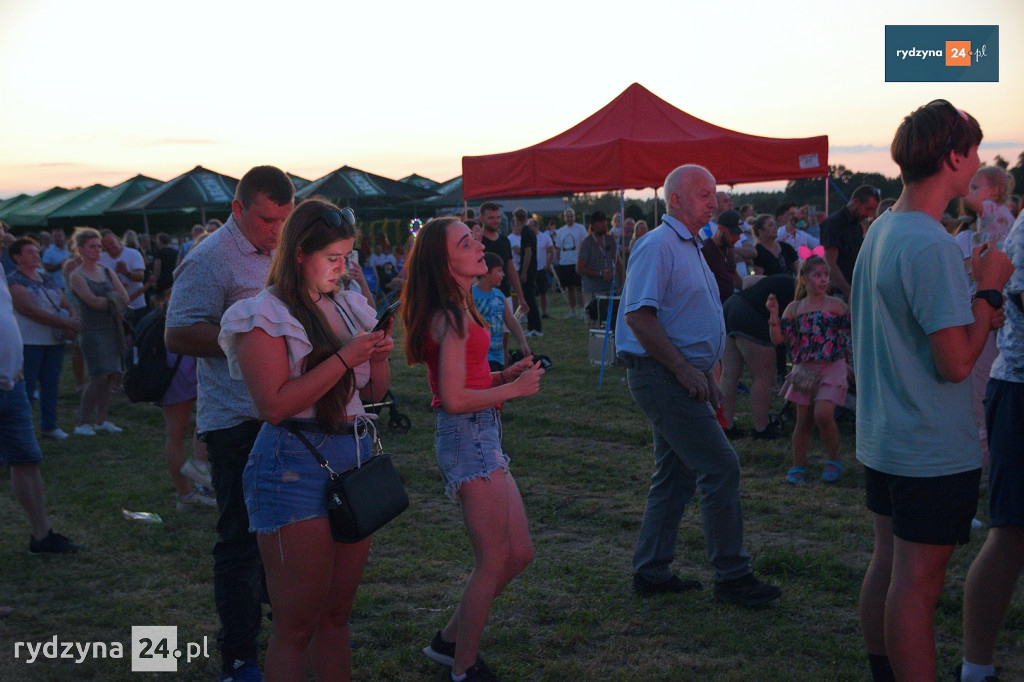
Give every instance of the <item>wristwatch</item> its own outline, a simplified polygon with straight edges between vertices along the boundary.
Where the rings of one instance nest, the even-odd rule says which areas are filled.
[[[972,300],[981,299],[997,310],[1003,307],[1003,297],[1002,293],[994,289],[979,290],[973,295]]]

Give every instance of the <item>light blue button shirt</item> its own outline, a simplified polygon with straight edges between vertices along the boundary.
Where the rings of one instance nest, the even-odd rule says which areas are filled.
[[[702,241],[694,237],[682,223],[669,216],[664,216],[664,222],[635,244],[630,256],[616,328],[616,351],[643,356],[649,355],[625,322],[625,314],[646,307],[655,308],[658,320],[672,343],[690,364],[703,372],[710,371],[721,355],[725,341],[725,325],[716,280],[700,252]]]

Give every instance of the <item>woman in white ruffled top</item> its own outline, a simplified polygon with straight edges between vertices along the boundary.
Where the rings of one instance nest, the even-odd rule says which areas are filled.
[[[252,298],[238,301],[223,314],[219,339],[233,376],[244,379],[261,418],[266,421],[257,438],[242,477],[251,529],[257,533],[274,617],[265,663],[266,680],[305,679],[310,661],[319,680],[350,679],[350,642],[347,621],[369,551],[369,538],[353,545],[333,542],[326,513],[326,487],[329,477],[306,446],[285,427],[289,421],[318,449],[334,471],[345,471],[371,455],[370,437],[352,424],[364,412],[361,399],[382,400],[390,381],[388,357],[394,346],[390,324],[384,331],[368,332],[375,326],[375,312],[360,293],[335,291],[356,235],[354,214],[315,197],[297,206],[284,225],[265,291]]]

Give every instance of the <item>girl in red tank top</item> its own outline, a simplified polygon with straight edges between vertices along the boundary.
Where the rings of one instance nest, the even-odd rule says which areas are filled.
[[[426,363],[437,418],[436,455],[448,495],[459,502],[477,561],[457,610],[423,651],[431,659],[452,667],[452,680],[496,680],[477,655],[478,643],[494,597],[533,559],[533,548],[521,496],[508,467],[509,460],[502,450],[500,416],[495,406],[513,398],[537,394],[543,369],[529,357],[498,372],[490,372],[486,360],[490,336],[472,300],[471,291],[474,278],[487,273],[482,243],[475,240],[469,228],[453,216],[433,219],[420,230],[406,266],[408,275],[402,291],[402,314],[406,329],[406,353],[409,364]]]

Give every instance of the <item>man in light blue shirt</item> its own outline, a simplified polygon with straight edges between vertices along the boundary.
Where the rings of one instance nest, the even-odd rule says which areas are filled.
[[[697,580],[680,580],[671,570],[679,526],[686,506],[700,485],[702,511],[708,555],[715,574],[714,598],[750,607],[764,604],[781,596],[780,588],[759,581],[753,574],[749,556],[743,548],[743,523],[739,492],[739,461],[713,413],[723,397],[712,371],[724,348],[725,327],[717,283],[701,254],[697,233],[716,209],[715,182],[709,171],[699,166],[689,165],[676,168],[664,181],[668,208],[663,224],[636,243],[631,254],[617,321],[616,342],[618,355],[626,365],[630,393],[652,423],[656,466],[633,559],[633,589],[645,595],[687,591],[702,588]]]
[[[983,134],[976,120],[943,100],[935,100],[904,118],[891,145],[892,157],[900,167],[904,188],[896,204],[873,224],[861,247],[853,273],[851,308],[857,389],[857,459],[864,464],[867,507],[873,514],[875,546],[860,595],[860,618],[874,680],[935,679],[934,609],[943,588],[946,566],[957,543],[966,545],[977,506],[981,461],[968,378],[991,329],[1002,325],[1002,289],[1013,269],[1008,259],[992,245],[976,248],[971,260],[978,291],[972,301],[958,246],[938,220],[950,200],[965,195],[980,164],[977,150]]]
[[[43,251],[41,258],[42,264],[47,274],[49,274],[61,289],[66,290],[67,288],[62,269],[65,261],[71,256],[70,252],[66,249],[66,237],[62,229],[54,229],[51,234],[52,238],[52,244]]]

